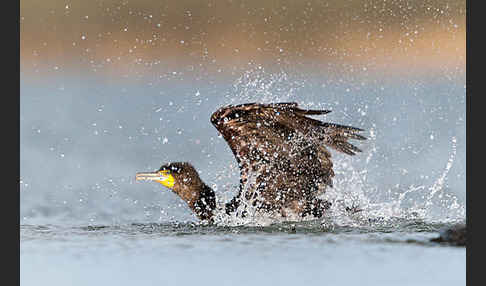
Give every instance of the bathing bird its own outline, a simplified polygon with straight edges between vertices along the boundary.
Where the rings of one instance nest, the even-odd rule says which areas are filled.
[[[366,138],[358,133],[365,130],[359,128],[321,121],[310,117],[327,114],[331,110],[316,110],[302,109],[294,102],[268,104],[252,103],[222,107],[212,114],[210,120],[228,144],[238,164],[240,173],[240,183],[237,195],[223,206],[223,213],[245,217],[251,209],[253,214],[264,213],[271,216],[289,217],[294,216],[301,217],[312,216],[319,219],[329,208],[332,203],[319,198],[327,187],[332,187],[332,180],[334,176],[333,165],[328,147],[349,155],[354,155],[361,150],[347,141],[350,139],[365,140]],[[162,165],[156,172],[136,173],[136,180],[146,180],[158,182],[179,196],[201,221],[213,222],[217,207],[215,193],[207,184],[203,182],[194,167],[189,162],[173,162]]]

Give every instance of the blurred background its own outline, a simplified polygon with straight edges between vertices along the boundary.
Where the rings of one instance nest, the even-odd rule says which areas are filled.
[[[209,121],[210,114],[222,105],[247,102],[296,101],[304,107],[332,109],[332,113],[320,119],[363,128],[370,139],[358,145],[365,152],[352,158],[333,152],[336,167],[335,192],[344,192],[366,204],[394,213],[406,209],[421,210],[426,218],[465,218],[466,172],[465,144],[466,50],[465,1],[252,1],[110,1],[44,1],[22,0],[20,4],[20,57],[21,103],[20,172],[21,224],[73,222],[83,224],[196,220],[175,195],[155,184],[133,182],[136,171],[152,171],[167,161],[190,161],[224,201],[235,193],[239,175],[232,153]]]
[[[452,75],[465,72],[465,1],[299,1],[155,1],[151,0],[129,1],[35,1],[23,0],[21,4],[21,65],[23,74],[55,75],[80,72],[112,79],[165,79],[174,71],[182,72],[185,76],[200,80],[208,74],[220,73],[228,77],[238,75],[248,69],[249,65],[259,65],[274,69],[307,69],[311,66],[323,71],[351,73],[364,70],[368,73],[380,72],[395,73],[401,72],[438,73]]]

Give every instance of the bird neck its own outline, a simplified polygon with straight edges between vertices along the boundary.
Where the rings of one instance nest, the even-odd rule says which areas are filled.
[[[216,208],[216,200],[214,191],[209,187],[206,184],[202,183],[200,188],[199,195],[196,199],[189,204],[189,205],[198,217],[200,219],[204,221],[212,222],[213,218],[213,212]]]

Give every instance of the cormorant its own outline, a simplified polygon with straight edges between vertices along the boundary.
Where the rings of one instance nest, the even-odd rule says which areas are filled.
[[[229,202],[225,204],[225,213],[230,214],[237,212],[244,216],[248,207],[270,214],[284,217],[293,215],[321,217],[330,206],[329,202],[319,199],[318,195],[322,194],[327,186],[332,187],[333,167],[330,154],[325,145],[348,155],[353,155],[361,150],[349,143],[348,139],[365,140],[364,136],[358,134],[362,129],[354,127],[322,122],[306,116],[328,114],[330,110],[311,110],[299,109],[297,102],[264,104],[252,103],[222,107],[211,115],[211,122],[222,135],[229,145],[238,163],[240,170],[240,186],[238,194]],[[197,172],[190,163],[182,162],[164,164],[157,172],[137,173],[136,179],[156,181],[170,189],[186,202],[200,220],[212,222],[216,203],[214,191],[201,180]]]

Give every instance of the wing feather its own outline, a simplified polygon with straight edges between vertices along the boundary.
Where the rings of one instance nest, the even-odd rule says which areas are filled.
[[[260,191],[266,201],[278,206],[276,198],[284,193],[289,200],[296,199],[308,199],[316,196],[318,190],[322,189],[322,185],[332,186],[332,180],[333,174],[331,156],[325,145],[347,154],[352,155],[362,151],[347,141],[351,139],[363,140],[367,138],[357,133],[364,130],[355,127],[323,122],[306,116],[328,114],[330,110],[310,110],[300,109],[296,102],[265,104],[251,103],[239,105],[232,105],[221,108],[212,114],[211,121],[227,142],[236,158],[240,167],[241,185],[245,185],[250,177],[257,179],[249,189],[255,192]],[[280,200],[280,204],[285,204],[285,200]]]

